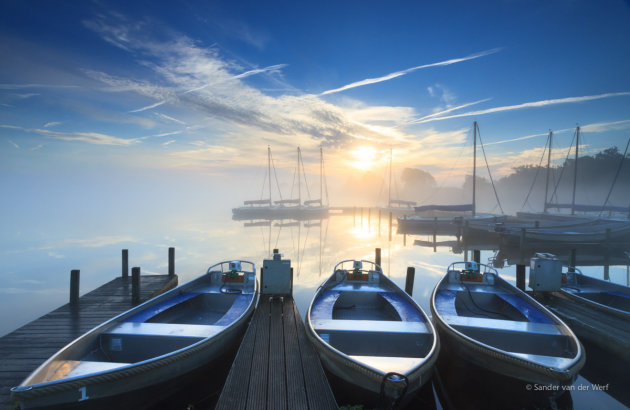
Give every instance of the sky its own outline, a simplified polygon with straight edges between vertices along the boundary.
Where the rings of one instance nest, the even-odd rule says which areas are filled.
[[[489,166],[495,178],[508,174],[514,166],[539,163],[550,129],[554,132],[553,160],[557,165],[566,157],[576,126],[581,125],[580,153],[591,154],[615,145],[622,151],[630,134],[630,5],[629,1],[546,1],[500,0],[488,2],[445,1],[327,1],[313,2],[185,1],[174,3],[139,1],[3,1],[0,8],[0,185],[13,198],[1,201],[5,217],[39,209],[33,203],[50,200],[59,210],[74,201],[120,206],[121,197],[128,203],[161,200],[176,210],[178,201],[214,200],[232,206],[260,196],[269,145],[284,188],[289,189],[298,144],[302,149],[306,169],[316,186],[320,146],[324,151],[327,177],[339,186],[368,171],[383,174],[388,167],[390,146],[396,171],[411,166],[431,172],[441,183],[457,186],[472,169],[472,121],[477,121]]]

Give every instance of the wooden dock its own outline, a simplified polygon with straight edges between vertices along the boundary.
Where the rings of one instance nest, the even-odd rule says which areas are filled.
[[[255,313],[243,340],[218,401],[216,409],[338,409],[337,405],[318,357],[306,335],[302,321],[294,301],[291,297],[272,297],[262,294]]]
[[[18,385],[35,369],[57,351],[67,344],[96,326],[132,307],[132,277],[119,277],[80,297],[77,306],[67,304],[0,338],[0,408],[11,408],[10,388]],[[142,275],[140,279],[140,300],[145,301],[177,285],[178,279],[177,275]]]

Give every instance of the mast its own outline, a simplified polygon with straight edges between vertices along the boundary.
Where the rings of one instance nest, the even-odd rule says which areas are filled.
[[[477,134],[477,128],[478,126],[475,120],[473,125],[474,131],[474,138],[473,161],[473,180],[472,203],[472,216],[474,217],[476,213],[476,156]]]
[[[389,175],[388,194],[388,207],[391,207],[391,192],[392,172],[392,147],[390,144],[390,158]]]
[[[320,206],[323,206],[323,150],[321,146],[320,147]]]
[[[578,158],[580,130],[580,126],[577,126],[576,131],[576,140],[575,159],[574,172],[573,191],[572,200],[571,215],[575,215],[575,208],[574,210],[575,204],[576,190],[577,178]]]
[[[545,190],[544,205],[544,211],[542,212],[546,213],[547,212],[547,208],[548,196],[547,198],[549,182],[550,174],[550,164],[552,145],[553,132],[550,129],[549,134],[548,159],[547,165],[546,184]]]
[[[298,191],[298,205],[301,205],[301,190],[300,171],[300,161],[301,153],[299,145],[297,148],[298,159],[297,166]]]
[[[268,144],[268,173],[269,193],[269,204],[270,208],[272,206],[271,187],[271,156],[270,147]]]

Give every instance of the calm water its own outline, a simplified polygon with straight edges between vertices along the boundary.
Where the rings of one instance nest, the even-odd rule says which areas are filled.
[[[149,223],[128,218],[121,224],[112,223],[113,218],[96,223],[89,230],[84,227],[65,229],[62,235],[52,228],[5,237],[4,250],[0,255],[3,267],[0,303],[0,335],[5,334],[67,302],[69,289],[69,273],[71,269],[81,269],[81,293],[89,291],[120,274],[121,248],[129,249],[129,265],[142,267],[142,273],[165,273],[167,268],[167,247],[176,247],[176,271],[182,283],[204,273],[209,265],[223,260],[242,259],[253,261],[259,268],[274,248],[279,248],[284,257],[291,259],[294,270],[294,298],[303,316],[316,289],[331,273],[335,263],[344,259],[374,259],[374,248],[381,248],[383,271],[403,288],[407,266],[413,266],[416,270],[413,298],[429,313],[429,295],[449,264],[464,258],[464,253],[454,254],[450,247],[431,247],[414,245],[415,240],[432,241],[429,235],[397,235],[394,231],[390,242],[387,220],[384,216],[379,230],[377,214],[364,212],[363,216],[333,216],[327,220],[295,223],[277,221],[265,226],[245,226],[244,221],[232,221],[230,209],[205,214],[188,214],[165,219],[157,218]],[[591,379],[606,385],[606,378],[614,379],[615,374],[591,374],[579,378],[572,393],[574,409],[628,408],[613,397],[618,397],[630,406],[627,398],[614,393],[593,389]],[[611,281],[627,284],[627,266],[610,267]],[[513,284],[515,280],[515,266],[507,266],[498,272]],[[602,278],[602,267],[583,268],[584,273]],[[494,251],[481,251],[481,261],[486,262],[494,255]],[[437,241],[453,239],[437,237]],[[100,233],[88,235],[87,231]]]

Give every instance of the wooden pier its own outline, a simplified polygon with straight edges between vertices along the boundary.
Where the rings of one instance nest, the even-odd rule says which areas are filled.
[[[11,408],[10,388],[18,385],[37,367],[64,346],[96,326],[132,307],[132,276],[117,278],[86,294],[78,299],[78,303],[65,305],[0,338],[0,409]],[[177,285],[178,279],[177,275],[142,275],[140,279],[140,302],[145,301]]]
[[[276,297],[261,295],[256,311],[243,340],[218,401],[216,409],[338,409],[337,405],[318,357],[306,335],[302,321],[294,301],[290,296]]]

